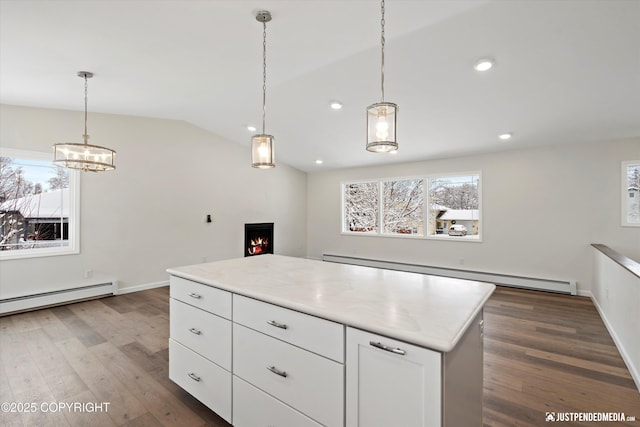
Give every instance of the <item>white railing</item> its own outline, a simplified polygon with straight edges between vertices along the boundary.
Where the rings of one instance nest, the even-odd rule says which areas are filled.
[[[597,309],[640,391],[640,264],[601,244],[591,244],[594,248],[594,266],[592,290],[592,298]]]

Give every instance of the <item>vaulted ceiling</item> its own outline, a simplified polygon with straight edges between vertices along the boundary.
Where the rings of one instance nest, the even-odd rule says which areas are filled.
[[[263,8],[272,12],[273,20],[267,24],[267,132],[276,137],[276,160],[306,171],[447,157],[551,144],[591,142],[640,136],[640,0],[386,0],[385,100],[399,104],[398,129],[399,152],[394,155],[365,152],[365,107],[380,100],[380,3],[376,0],[136,0],[132,1],[0,0],[0,102],[8,104],[77,110],[83,109],[82,81],[75,74],[82,69],[96,73],[89,85],[89,111],[184,120],[247,147],[252,134],[245,126],[261,127],[262,53],[262,25],[255,20],[255,13]],[[496,66],[483,74],[472,67],[481,57],[493,57]],[[328,106],[333,99],[343,103],[343,110],[335,111]],[[499,141],[498,134],[513,132],[511,141]]]

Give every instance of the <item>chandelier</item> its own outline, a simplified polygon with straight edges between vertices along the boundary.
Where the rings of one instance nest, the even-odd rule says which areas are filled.
[[[81,71],[76,74],[85,80],[84,88],[85,92],[84,125],[83,143],[62,143],[54,144],[54,164],[67,168],[94,172],[112,170],[116,168],[114,161],[116,152],[113,150],[105,147],[94,145],[88,143],[89,137],[87,130],[87,121],[88,79],[93,77],[93,73],[85,71]]]

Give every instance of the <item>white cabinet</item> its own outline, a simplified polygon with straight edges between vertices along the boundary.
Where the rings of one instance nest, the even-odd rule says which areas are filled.
[[[239,378],[235,376],[233,378],[233,418],[235,427],[256,427],[260,426],[279,427],[321,427],[321,425],[299,412]]]
[[[231,372],[232,336],[231,316],[232,306],[232,294],[203,284],[172,276],[170,280],[170,328],[169,351],[169,378],[227,421],[232,422],[232,376]]]
[[[442,353],[349,327],[346,334],[346,427],[384,427],[391,426],[414,427],[482,427],[483,361],[483,319],[480,311],[451,352]]]
[[[233,328],[233,374],[328,427],[338,427],[343,425],[344,385],[344,365],[250,329],[234,323]]]
[[[470,323],[452,351],[440,352],[372,333],[319,317],[181,278],[171,276],[169,375],[172,380],[236,427],[319,427],[372,427],[482,427],[482,310]]]
[[[441,427],[441,353],[430,350],[352,328],[347,328],[347,350],[346,413],[347,427],[385,427],[392,426],[415,427]]]

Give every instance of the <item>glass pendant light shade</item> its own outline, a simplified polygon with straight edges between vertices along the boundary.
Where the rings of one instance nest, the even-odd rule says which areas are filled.
[[[398,105],[388,102],[381,102],[370,105],[367,109],[367,141],[366,150],[373,152],[391,152],[398,150],[398,145],[396,135]]]
[[[262,134],[257,134],[252,137],[252,167],[262,169],[275,168],[274,153],[274,138],[272,135]]]

